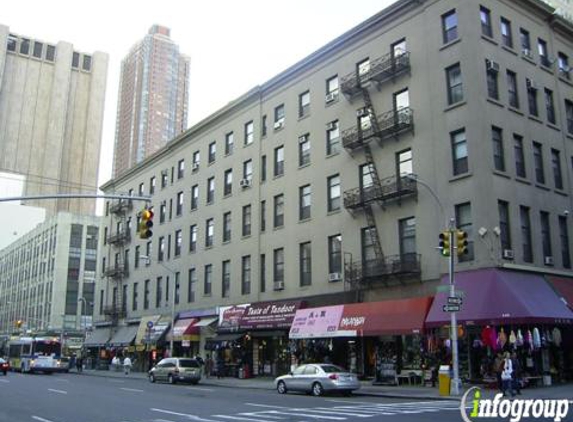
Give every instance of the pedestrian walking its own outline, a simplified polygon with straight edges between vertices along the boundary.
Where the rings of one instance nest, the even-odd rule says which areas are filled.
[[[83,358],[81,355],[76,358],[76,368],[78,373],[81,373],[83,369]]]
[[[130,356],[126,356],[124,359],[123,363],[124,373],[125,375],[129,375],[131,370],[132,363],[130,358],[128,357]]]
[[[205,375],[208,379],[211,375],[211,373],[213,369],[213,361],[210,354],[208,354],[206,359],[205,362]]]
[[[216,368],[217,378],[223,378],[224,374],[225,364],[225,362],[222,356],[218,356],[217,359],[216,364]]]
[[[510,392],[512,397],[514,397],[515,393],[513,389],[512,381],[513,375],[513,368],[512,363],[509,352],[506,352],[504,356],[503,365],[503,369],[501,374],[502,384],[502,390],[503,396],[507,396],[507,390],[511,391]]]

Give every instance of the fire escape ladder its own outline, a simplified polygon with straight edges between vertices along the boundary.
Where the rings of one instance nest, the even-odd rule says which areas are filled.
[[[367,88],[362,88],[362,93],[364,100],[366,109],[368,110],[370,121],[372,128],[373,137],[377,138],[379,145],[381,141],[379,134],[380,134],[380,129],[377,118],[371,99],[370,94]]]
[[[372,242],[374,250],[376,262],[380,262],[384,260],[384,256],[381,245],[377,227],[375,218],[372,206],[372,204],[367,204],[364,208],[367,222],[369,227],[371,228],[370,235]]]

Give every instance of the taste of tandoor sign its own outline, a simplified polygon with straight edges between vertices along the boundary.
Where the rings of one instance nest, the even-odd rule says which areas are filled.
[[[296,312],[302,306],[302,301],[292,301],[288,302],[264,302],[252,304],[246,309],[241,318],[240,323],[241,329],[268,329],[289,328]]]

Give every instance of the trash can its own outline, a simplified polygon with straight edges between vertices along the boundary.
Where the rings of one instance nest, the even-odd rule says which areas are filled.
[[[438,380],[439,388],[439,396],[450,396],[450,385],[451,381],[450,370],[450,365],[441,365],[439,368]]]

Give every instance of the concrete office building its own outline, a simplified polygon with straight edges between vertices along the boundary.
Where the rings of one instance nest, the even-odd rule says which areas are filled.
[[[0,106],[0,170],[23,176],[23,195],[50,194],[95,191],[97,183],[108,60],[107,54],[99,52],[88,54],[77,51],[71,43],[61,41],[55,44],[15,34],[6,25],[0,25]],[[27,201],[25,204],[45,208],[50,215],[63,211],[86,215],[95,213],[95,199],[77,200],[61,200]]]
[[[544,276],[571,276],[571,237],[573,129],[573,87],[569,61],[573,51],[573,26],[537,0],[484,0],[479,2],[456,0],[400,0],[189,129],[148,159],[101,187],[106,193],[151,194],[155,223],[152,239],[140,240],[134,234],[139,206],[125,201],[124,228],[129,226],[133,237],[119,248],[109,242],[100,261],[109,277],[97,286],[95,318],[104,321],[114,309],[127,321],[169,322],[172,305],[179,321],[188,319],[188,335],[198,335],[199,346],[221,352],[239,341],[259,374],[287,371],[292,361],[285,350],[298,357],[311,349],[334,354],[362,348],[357,357],[338,363],[380,376],[381,354],[395,346],[382,347],[383,334],[421,333],[429,303],[448,272],[448,262],[437,249],[440,234],[453,218],[457,228],[468,233],[467,253],[456,260],[457,278],[470,304],[479,297],[477,312],[499,312],[499,316],[459,314],[460,321],[499,323],[516,321],[513,310],[506,313],[486,301],[499,294],[486,287],[486,279],[494,278],[493,288],[513,286],[513,279],[533,284],[526,294],[550,303],[529,317],[573,322],[572,314],[547,285]],[[302,332],[268,320],[263,325],[245,318],[282,305],[298,315],[305,306],[324,316],[340,305],[352,315],[322,333],[309,333],[310,342],[297,344]],[[217,337],[211,339],[192,326],[207,317],[218,318]],[[110,203],[105,223],[109,236],[115,236],[119,203]],[[363,339],[332,348],[338,332]],[[431,323],[441,327],[449,323],[449,314],[442,312],[438,294],[439,314]],[[524,302],[518,286],[505,303]],[[377,323],[371,330],[364,327],[367,312]],[[185,353],[184,340],[175,343],[175,353]],[[419,339],[402,345],[416,352]],[[477,273],[484,284],[471,281]],[[151,260],[142,264],[142,254]]]
[[[50,330],[59,332],[63,329],[68,332],[79,331],[91,326],[96,270],[97,252],[101,217],[85,216],[77,216],[62,212],[50,218],[7,247],[0,251],[0,333],[7,334],[18,331],[15,322],[22,321],[21,330],[35,332]]]
[[[179,52],[179,47],[170,37],[170,29],[159,25],[153,25],[143,40],[134,45],[122,62],[119,88],[113,175],[120,175],[164,146],[168,142],[187,128],[189,76],[190,60]]]

